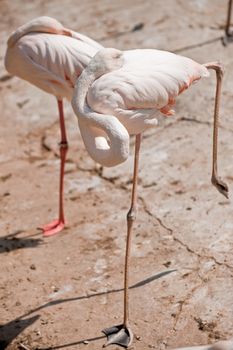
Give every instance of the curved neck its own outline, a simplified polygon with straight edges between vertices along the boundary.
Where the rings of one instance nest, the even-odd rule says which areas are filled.
[[[89,88],[96,79],[104,73],[102,72],[95,73],[95,67],[90,64],[82,73],[75,85],[72,101],[72,106],[78,118],[80,130],[84,143],[89,154],[94,160],[104,166],[108,167],[117,165],[123,162],[128,158],[129,152],[129,135],[126,129],[119,121],[116,117],[93,112],[87,104],[86,99]]]
[[[25,24],[20,27],[14,32],[11,34],[7,42],[7,46],[10,47],[14,46],[19,39],[28,34],[38,32],[43,33],[58,34],[62,34],[68,36],[72,36],[71,31],[68,29],[63,27],[63,25],[59,22],[51,18],[44,19],[47,17],[39,17]]]

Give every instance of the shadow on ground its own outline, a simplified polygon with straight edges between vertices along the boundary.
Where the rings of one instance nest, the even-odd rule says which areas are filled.
[[[124,288],[120,288],[103,292],[95,293],[93,294],[64,299],[60,299],[49,302],[29,311],[29,312],[6,324],[0,326],[0,350],[4,349],[21,333],[28,327],[32,324],[39,319],[40,315],[36,315],[25,319],[27,317],[31,314],[38,311],[43,309],[49,307],[63,303],[68,302],[80,300],[87,299],[113,293],[122,292]],[[137,283],[130,286],[129,288],[132,289],[141,287],[156,280],[176,271],[175,269],[171,270],[166,270],[151,276]],[[76,345],[81,344],[85,341],[90,342],[105,338],[105,336],[101,336],[99,337],[95,337],[74,342],[68,344],[58,345],[53,347],[43,348],[38,348],[38,350],[60,349]]]
[[[6,349],[9,344],[21,333],[28,327],[32,325],[34,322],[38,320],[40,316],[36,315],[26,319],[23,319],[20,317],[4,325],[0,326],[0,348],[1,350]]]
[[[43,240],[40,238],[34,238],[32,237],[36,236],[40,235],[40,233],[36,233],[25,237],[17,237],[21,234],[25,232],[21,230],[15,232],[0,238],[0,253],[10,252],[16,250],[26,248],[33,248],[38,246],[42,244]]]

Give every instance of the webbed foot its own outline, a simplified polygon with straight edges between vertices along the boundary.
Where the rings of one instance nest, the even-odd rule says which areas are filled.
[[[222,194],[228,199],[229,197],[229,192],[228,185],[219,178],[217,177],[212,176],[212,177],[211,181],[214,186],[216,187],[218,191]]]
[[[62,221],[58,219],[56,219],[50,223],[39,228],[43,231],[43,235],[47,237],[47,236],[51,236],[56,234],[64,229],[65,223]]]
[[[107,328],[102,331],[107,337],[107,343],[102,347],[105,347],[112,344],[116,344],[123,347],[127,348],[132,344],[133,338],[133,333],[130,328],[125,326],[126,325],[118,325],[108,328]]]
[[[228,33],[230,34],[224,36],[223,38],[222,36],[222,43],[225,47],[226,46],[230,43],[233,42],[233,32]]]

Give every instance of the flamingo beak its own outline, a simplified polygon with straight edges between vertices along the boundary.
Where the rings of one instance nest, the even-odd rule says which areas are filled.
[[[70,30],[65,28],[64,30],[63,28],[62,35],[63,35],[67,36],[72,37],[72,34]]]

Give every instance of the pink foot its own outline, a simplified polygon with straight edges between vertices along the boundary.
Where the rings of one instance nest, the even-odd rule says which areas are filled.
[[[57,219],[50,223],[39,228],[43,231],[43,235],[47,237],[47,236],[51,236],[54,235],[59,232],[62,231],[65,225],[66,224],[62,221]]]

